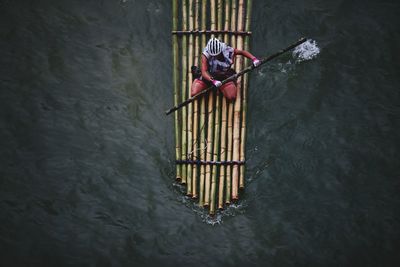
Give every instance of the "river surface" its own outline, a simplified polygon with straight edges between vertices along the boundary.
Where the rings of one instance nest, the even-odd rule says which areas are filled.
[[[163,112],[173,104],[171,39],[172,13],[171,1],[105,0],[90,1],[62,0],[0,0],[0,266],[373,266],[400,266],[400,51],[400,2],[380,0],[329,1],[315,0],[289,1],[254,1],[252,20],[252,52],[260,57],[274,53],[304,36],[313,39],[321,52],[312,59],[301,62],[290,52],[250,74],[248,122],[246,189],[239,203],[213,219],[208,218],[180,193],[180,187],[174,184],[174,143],[173,116],[165,116]]]

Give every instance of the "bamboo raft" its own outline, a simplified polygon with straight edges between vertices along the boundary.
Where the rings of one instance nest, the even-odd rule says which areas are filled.
[[[237,83],[238,91],[236,101],[229,104],[220,92],[214,90],[174,113],[175,126],[176,162],[176,177],[186,188],[186,194],[194,199],[198,199],[199,206],[208,208],[211,215],[215,214],[217,208],[222,209],[228,204],[239,199],[239,189],[243,189],[245,185],[245,160],[246,118],[248,77],[248,73],[238,78]],[[202,50],[210,37],[216,37],[235,48],[249,51],[251,0],[173,0],[173,28],[172,32],[174,101],[175,105],[189,98],[192,80],[191,66],[200,64]],[[233,67],[237,73],[249,64],[248,60],[238,55]]]

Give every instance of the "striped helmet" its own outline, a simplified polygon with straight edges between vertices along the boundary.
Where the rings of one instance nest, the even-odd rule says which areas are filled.
[[[213,37],[213,38],[210,39],[207,44],[207,49],[210,55],[212,56],[216,56],[221,53],[222,50],[224,46],[224,43],[220,42],[218,39]]]

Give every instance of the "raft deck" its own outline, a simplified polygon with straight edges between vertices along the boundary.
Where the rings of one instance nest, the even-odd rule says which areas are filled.
[[[175,112],[176,174],[176,179],[186,186],[186,194],[198,200],[199,206],[208,207],[211,215],[228,204],[239,199],[239,189],[243,189],[245,185],[245,159],[246,121],[248,73],[237,79],[238,91],[236,101],[232,103],[228,103],[221,93],[215,90]],[[210,37],[216,37],[235,48],[249,51],[251,0],[179,0],[173,0],[173,28],[172,32],[173,48],[173,70],[174,104],[176,105],[190,97],[190,90],[193,78],[190,67],[194,65],[200,66],[201,53]],[[237,72],[250,64],[249,60],[241,56],[237,56],[235,61],[234,68]]]

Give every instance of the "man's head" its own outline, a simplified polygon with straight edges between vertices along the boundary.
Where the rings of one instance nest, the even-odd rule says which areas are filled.
[[[222,51],[224,47],[225,44],[221,42],[216,38],[215,39],[214,37],[210,39],[207,44],[207,49],[209,53],[211,56],[215,56],[219,55]]]

